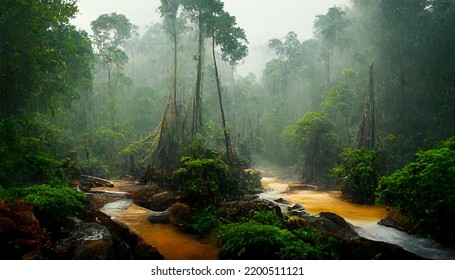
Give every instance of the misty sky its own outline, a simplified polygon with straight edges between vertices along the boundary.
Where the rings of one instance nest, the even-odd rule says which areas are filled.
[[[266,49],[268,40],[275,38],[282,38],[290,31],[296,32],[301,40],[312,38],[314,18],[319,14],[325,14],[330,7],[348,5],[351,0],[225,0],[225,10],[237,18],[238,25],[244,29],[250,43],[249,48],[249,56],[239,70],[242,75],[252,71],[259,76],[268,56]],[[149,24],[161,21],[156,9],[160,4],[160,0],[79,0],[78,4],[80,13],[73,22],[77,26],[88,31],[90,30],[90,22],[94,20],[101,14],[114,12],[124,14],[134,24],[142,28]]]

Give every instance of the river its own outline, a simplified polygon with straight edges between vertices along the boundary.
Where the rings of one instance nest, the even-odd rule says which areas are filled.
[[[313,215],[317,215],[321,212],[332,212],[339,215],[352,224],[360,236],[370,239],[398,245],[411,252],[428,259],[454,259],[454,253],[443,248],[428,238],[420,238],[392,228],[383,226],[377,223],[380,219],[384,218],[387,212],[385,207],[360,205],[344,201],[340,196],[340,192],[334,191],[311,191],[307,190],[297,191],[288,191],[289,181],[283,180],[266,171],[262,171],[268,177],[263,177],[262,183],[266,190],[261,196],[265,199],[275,200],[281,197],[291,204],[302,204],[307,212]],[[177,228],[170,225],[150,223],[147,219],[151,211],[133,204],[130,199],[122,199],[105,205],[101,210],[112,218],[127,226],[134,232],[143,238],[145,242],[156,247],[166,259],[181,260],[208,260],[217,258],[218,248],[209,242],[201,241],[195,236],[184,233]],[[113,181],[116,186],[114,191],[121,192],[128,187],[141,188],[122,181]],[[284,210],[287,205],[282,205]]]
[[[332,212],[337,214],[353,225],[357,233],[361,236],[368,239],[385,242],[398,245],[408,251],[427,259],[445,260],[450,259],[455,259],[454,252],[441,246],[430,239],[418,237],[396,229],[378,224],[378,221],[384,218],[387,213],[386,207],[381,207],[373,205],[362,205],[353,203],[346,201],[341,198],[341,192],[337,191],[289,190],[289,185],[292,181],[289,173],[282,173],[271,170],[263,169],[262,173],[271,177],[262,177],[262,184],[268,191],[261,194],[262,198],[273,200],[281,198],[292,204],[301,204],[309,214],[317,215],[321,212]],[[281,175],[289,180],[282,180],[275,175]]]
[[[99,210],[108,215],[114,220],[127,226],[132,231],[142,238],[145,242],[157,248],[159,252],[163,255],[165,259],[174,260],[207,260],[216,259],[218,254],[218,248],[212,244],[199,239],[195,236],[182,232],[179,228],[166,224],[152,224],[147,219],[151,214],[152,211],[134,204],[131,199],[121,199],[107,204]],[[137,185],[124,181],[112,181],[116,188],[110,192],[120,193],[125,190],[129,190],[133,188],[140,191],[143,186]]]

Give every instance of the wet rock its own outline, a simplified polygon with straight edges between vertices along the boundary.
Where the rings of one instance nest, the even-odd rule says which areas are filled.
[[[85,259],[89,260],[104,259],[120,260],[145,259],[145,258],[154,260],[163,259],[163,256],[159,253],[155,247],[141,243],[143,242],[139,236],[132,232],[125,226],[114,221],[107,215],[96,209],[89,209],[83,218],[84,223],[74,223],[78,225],[73,229],[68,238],[59,240],[53,250],[53,254],[48,258],[65,260],[76,259]]]
[[[351,240],[360,238],[360,237],[351,224],[346,221],[340,216],[334,213],[326,212],[322,212],[317,216],[313,216],[304,211],[295,210],[289,213],[292,216],[296,216],[308,221],[308,225],[310,225],[324,232],[328,232],[332,236],[339,237],[343,239]]]
[[[133,201],[134,203],[143,207],[146,208],[148,200],[154,195],[161,192],[159,188],[155,186],[142,186],[142,188],[130,188],[126,190]]]
[[[168,209],[169,213],[169,221],[171,225],[182,227],[188,227],[191,223],[191,209],[187,204],[183,204],[183,203],[178,202],[176,203],[175,203]]]
[[[35,206],[31,203],[19,200],[11,201],[0,200],[0,259],[7,259],[11,260],[24,259],[34,259],[39,257],[43,250],[43,247],[47,247],[48,238],[46,233],[35,216],[33,212]]]
[[[164,258],[159,252],[156,247],[154,247],[142,241],[139,241],[135,247],[133,253],[133,259],[138,260],[163,260]]]
[[[102,208],[106,204],[120,200],[126,199],[130,196],[126,193],[112,193],[99,192],[95,193],[87,193],[87,198],[89,203],[89,207],[92,209],[98,209]]]
[[[291,206],[288,206],[287,208],[288,214],[291,216],[295,215],[297,216],[306,217],[311,216],[305,209],[303,205],[299,204],[295,204]]]
[[[366,260],[371,259],[396,260],[409,260],[422,259],[416,255],[405,250],[399,246],[383,242],[366,239],[358,235],[353,226],[338,215],[330,212],[322,212],[317,216],[306,215],[297,212],[297,213],[289,218],[289,224],[293,229],[306,226],[312,226],[318,229],[321,238],[333,238],[338,241],[339,255],[340,259]]]
[[[354,229],[354,227],[343,218],[335,213],[327,212],[321,212],[319,215],[319,222],[321,226],[324,226],[324,229],[336,235],[342,236],[349,239],[355,239],[360,238],[358,234]]]
[[[93,240],[84,242],[78,246],[75,250],[73,259],[78,260],[107,260],[112,259],[113,252],[112,245],[112,240]]]
[[[295,204],[291,206],[288,206],[288,210],[290,211],[295,210],[304,210],[304,206],[301,204]]]
[[[137,201],[136,203],[141,206],[145,208],[149,209],[153,211],[164,211],[170,207],[173,204],[177,202],[181,199],[180,195],[172,192],[160,192],[149,197],[144,201],[145,200]]]
[[[416,226],[408,222],[404,216],[396,210],[392,208],[388,209],[388,210],[386,218],[382,219],[378,222],[378,224],[386,226],[395,228],[403,231],[412,233]]]
[[[99,259],[112,259],[112,245],[113,243],[111,234],[108,228],[98,223],[90,223],[88,224],[83,224],[80,228],[76,230],[67,238],[60,240],[56,243],[55,252],[59,259],[88,259],[92,260]]]
[[[165,224],[169,223],[169,211],[167,210],[159,212],[155,211],[152,211],[150,215],[147,219],[149,222],[154,223],[158,223]]]
[[[279,199],[276,199],[273,201],[279,203],[284,204],[288,204],[290,203],[286,200],[282,198],[277,198]]]
[[[255,212],[259,211],[270,210],[274,211],[281,217],[283,217],[283,213],[279,205],[271,200],[263,199],[258,197],[250,200],[239,200],[228,202],[222,203],[220,207],[221,210],[228,219],[228,220],[236,222],[241,220],[245,218],[252,218]]]
[[[121,210],[125,210],[133,204],[133,203],[131,199],[121,199],[123,200],[119,200],[112,202],[111,202],[103,206],[100,210],[100,211],[109,216],[114,217],[115,217],[115,212]]]

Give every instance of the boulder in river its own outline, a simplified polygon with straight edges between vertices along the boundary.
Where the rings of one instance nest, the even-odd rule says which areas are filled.
[[[188,205],[183,203],[179,202],[175,203],[168,209],[169,213],[169,221],[171,225],[182,227],[188,227],[191,223],[191,209]]]
[[[395,260],[409,260],[422,259],[422,258],[412,253],[405,250],[401,247],[393,244],[367,239],[362,237],[355,231],[353,226],[340,216],[334,213],[328,212],[321,212],[318,216],[304,215],[300,213],[293,213],[294,217],[298,217],[301,219],[291,219],[296,226],[312,226],[318,229],[321,235],[325,238],[334,238],[339,242],[340,250],[340,259],[372,259]]]
[[[155,194],[147,198],[147,200],[135,201],[135,203],[136,203],[142,207],[149,209],[153,211],[164,211],[170,207],[173,204],[179,201],[181,197],[179,196],[181,195],[171,192],[162,192]]]
[[[239,200],[228,202],[222,203],[220,208],[227,216],[228,220],[236,222],[242,220],[246,217],[250,218],[253,217],[254,213],[258,211],[270,210],[275,211],[280,217],[284,216],[279,205],[273,201],[261,198],[256,195],[252,196],[245,197]]]
[[[96,260],[100,259],[115,260],[145,259],[154,260],[160,260],[164,258],[155,247],[144,244],[139,236],[132,232],[125,226],[116,222],[105,214],[95,209],[90,209],[83,218],[83,222],[77,223],[68,238],[62,239],[56,242],[56,246],[53,249],[53,254],[48,258],[67,260],[73,259]]]
[[[151,211],[151,213],[149,217],[147,219],[149,222],[154,223],[168,224],[169,222],[169,211],[167,210],[163,211],[159,211],[161,212],[155,211]]]
[[[89,224],[84,224],[78,229],[73,232],[69,237],[58,241],[55,247],[55,252],[60,259],[83,259],[87,260],[104,259],[104,260],[112,258],[113,252],[112,248],[113,242],[111,234],[108,228],[98,223],[87,223]]]
[[[417,225],[411,223],[407,221],[404,215],[403,215],[395,209],[391,208],[389,208],[387,214],[387,216],[379,221],[378,224],[385,226],[392,227],[406,232],[413,233],[414,233],[415,229]]]

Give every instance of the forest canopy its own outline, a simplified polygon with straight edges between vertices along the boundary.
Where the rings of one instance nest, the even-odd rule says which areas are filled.
[[[68,215],[81,212],[84,207],[83,197],[68,190],[68,182],[81,174],[114,179],[130,177],[146,182],[154,181],[175,188],[184,187],[199,207],[206,201],[214,203],[253,191],[242,183],[259,179],[243,177],[242,172],[262,158],[294,169],[300,181],[330,189],[341,189],[345,197],[361,203],[381,202],[393,206],[424,227],[443,229],[443,211],[450,209],[455,190],[450,181],[453,176],[453,139],[455,130],[455,1],[449,0],[352,0],[349,6],[335,6],[315,18],[312,38],[303,40],[292,30],[278,38],[270,38],[266,45],[273,56],[267,61],[261,74],[240,75],[236,68],[249,54],[247,34],[219,0],[163,0],[158,11],[162,19],[139,33],[133,19],[118,13],[102,14],[91,23],[89,31],[80,30],[71,23],[78,11],[77,0],[1,0],[0,5],[0,194],[1,198],[27,198],[36,202],[43,191],[69,209]],[[269,227],[258,227],[262,231],[274,231],[279,242],[289,234]],[[52,214],[52,209],[42,205],[41,213]],[[223,238],[229,239],[232,230],[228,228]]]

